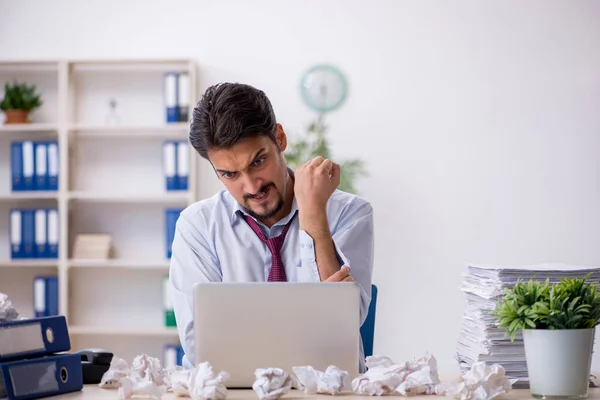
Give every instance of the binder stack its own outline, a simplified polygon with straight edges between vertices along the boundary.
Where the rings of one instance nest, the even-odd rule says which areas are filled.
[[[168,140],[163,143],[163,171],[165,178],[165,189],[168,191],[184,191],[188,190],[189,170],[189,146],[186,141],[176,140]]]
[[[498,327],[495,317],[491,312],[497,309],[500,298],[504,295],[504,288],[513,288],[519,278],[523,281],[527,281],[531,279],[542,281],[549,279],[550,284],[558,283],[561,278],[582,278],[590,272],[589,282],[600,282],[600,268],[580,267],[561,264],[541,264],[518,267],[499,267],[483,265],[468,265],[463,277],[462,290],[465,294],[466,300],[455,359],[458,361],[462,374],[469,370],[474,363],[482,361],[488,364],[499,364],[503,366],[509,379],[517,379],[513,387],[527,388],[529,386],[526,361],[522,334],[517,334],[513,343],[505,334],[505,330]]]
[[[164,100],[166,112],[166,123],[173,123],[188,122],[189,118],[190,90],[190,77],[188,72],[183,71],[181,72],[169,72],[164,75]]]
[[[58,212],[57,208],[39,208],[35,209],[27,208],[14,208],[10,210],[9,225],[10,223],[10,236],[11,259],[28,259],[37,258],[54,259],[58,258],[59,234],[59,227]]]
[[[58,187],[59,161],[57,141],[15,141],[11,143],[11,176],[12,183],[11,187],[12,191],[57,191]]]
[[[10,400],[18,400],[35,399],[82,390],[83,382],[81,356],[76,353],[67,353],[71,347],[66,318],[62,316],[47,316],[28,319],[12,320],[0,320],[0,398],[6,397]]]

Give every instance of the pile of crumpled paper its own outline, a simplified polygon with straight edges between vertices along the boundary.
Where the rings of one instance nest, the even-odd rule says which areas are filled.
[[[255,370],[255,381],[252,387],[260,400],[276,400],[288,394],[293,387],[309,394],[323,394],[336,395],[346,391],[368,396],[400,395],[404,396],[421,395],[445,395],[458,400],[490,400],[511,390],[512,382],[507,379],[503,367],[499,365],[486,366],[483,362],[474,364],[470,371],[456,381],[441,382],[437,369],[437,360],[431,355],[427,354],[423,357],[395,364],[389,357],[371,356],[366,359],[367,372],[351,380],[347,371],[341,370],[335,366],[328,366],[324,372],[309,366],[296,366],[291,373],[278,368],[259,368]],[[144,354],[136,357],[130,367],[125,360],[114,356],[108,371],[104,375],[98,386],[109,389],[118,389],[118,399],[129,399],[134,396],[158,399],[166,392],[172,392],[179,397],[189,397],[193,400],[222,400],[227,398],[227,389],[226,384],[229,374],[224,371],[215,374],[211,365],[207,362],[200,363],[194,369],[185,369],[179,367],[162,368],[159,360]]]
[[[172,392],[179,396],[189,397],[194,400],[221,400],[227,398],[227,390],[225,383],[229,376],[226,372],[221,372],[215,375],[212,366],[208,363],[201,363],[194,369],[185,369],[178,367],[162,368],[160,360],[144,354],[135,357],[130,368],[126,361],[117,357],[113,357],[109,368],[102,377],[99,387],[107,389],[118,389],[118,399],[129,399],[136,395],[156,399],[160,399],[165,392]]]
[[[396,364],[389,357],[371,356],[366,359],[367,372],[352,381],[352,390],[355,394],[378,396],[395,394],[407,396],[414,395],[445,395],[461,400],[490,400],[500,395],[510,391],[514,382],[506,378],[504,368],[499,365],[487,366],[484,362],[475,363],[470,370],[457,381],[451,381],[441,382],[437,368],[437,362],[434,356],[428,354],[423,357]]]

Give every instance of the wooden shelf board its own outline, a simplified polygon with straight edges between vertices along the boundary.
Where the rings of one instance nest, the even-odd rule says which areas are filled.
[[[53,199],[57,199],[59,195],[57,191],[21,191],[23,192],[0,193],[0,201],[30,200],[38,200]]]
[[[54,60],[0,60],[0,72],[5,71],[14,71],[33,72],[31,71],[40,72],[55,72],[58,70],[59,62]]]
[[[45,132],[49,131],[56,132],[58,128],[56,124],[52,123],[29,123],[27,124],[4,124],[0,125],[0,133],[9,132]]]
[[[72,125],[68,130],[80,137],[106,137],[110,138],[129,137],[154,137],[173,136],[186,138],[189,128],[189,124],[185,123],[172,123],[174,124],[152,125],[77,125]]]
[[[70,259],[68,263],[69,268],[113,268],[136,269],[144,270],[153,269],[168,269],[170,264],[168,260],[162,261],[134,260],[120,259],[99,260],[83,259],[80,260],[75,259]]]
[[[83,60],[69,60],[70,65],[73,72],[82,72],[86,71],[101,72],[107,72],[111,71],[118,72],[137,71],[141,72],[146,71],[184,71],[188,70],[191,64],[190,60],[184,59],[172,59],[168,60],[152,59],[105,59]]]
[[[53,268],[58,268],[59,259],[12,259],[10,260],[0,260],[0,267],[17,268],[38,268],[42,267]]]
[[[179,193],[167,193],[147,194],[139,195],[135,194],[127,195],[122,195],[82,192],[69,192],[68,197],[69,199],[78,201],[112,203],[154,203],[158,204],[169,203],[183,203],[187,201],[189,196],[188,192],[183,191]]]

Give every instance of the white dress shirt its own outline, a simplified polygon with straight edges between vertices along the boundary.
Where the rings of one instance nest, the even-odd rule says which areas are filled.
[[[271,252],[241,216],[245,209],[224,189],[210,198],[198,202],[188,207],[181,213],[176,225],[170,268],[171,295],[181,343],[184,351],[183,364],[184,368],[192,368],[197,363],[194,359],[193,287],[196,282],[266,282],[271,264]],[[326,209],[328,222],[336,250],[341,263],[350,267],[353,278],[361,286],[361,303],[360,316],[361,326],[366,318],[371,298],[371,283],[373,263],[373,213],[371,205],[360,197],[336,190],[329,199]],[[320,281],[312,238],[304,231],[299,229],[299,218],[295,217],[292,222],[286,236],[281,253],[288,281],[313,282]],[[297,211],[297,205],[294,198],[291,213],[270,228],[257,221],[268,238],[279,235],[286,224]],[[360,358],[360,368],[364,371],[364,352],[361,341]]]

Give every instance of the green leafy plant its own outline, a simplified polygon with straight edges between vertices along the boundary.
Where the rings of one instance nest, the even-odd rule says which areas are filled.
[[[0,109],[4,111],[11,110],[21,110],[29,112],[41,106],[42,104],[41,97],[36,91],[35,85],[28,85],[24,83],[20,83],[14,82],[13,84],[5,83],[4,91],[5,91],[3,100],[0,103]]]
[[[508,288],[504,290],[505,295],[500,299],[498,309],[492,312],[496,317],[500,328],[506,329],[506,336],[510,335],[513,342],[517,333],[523,329],[579,329],[592,328],[600,323],[600,293],[598,293],[596,283],[587,283],[590,273],[581,279],[569,278],[563,278],[557,284],[550,285],[548,280],[542,282],[532,279],[526,284],[519,279],[513,288]]]
[[[333,160],[326,135],[327,127],[323,122],[322,117],[320,117],[309,124],[306,136],[289,143],[288,148],[285,153],[285,157],[288,165],[293,169],[302,164],[315,157],[320,156],[331,159],[340,165],[340,183],[337,189],[351,193],[356,194],[357,190],[355,184],[357,178],[367,175],[364,162],[359,159],[354,159],[339,161]]]

